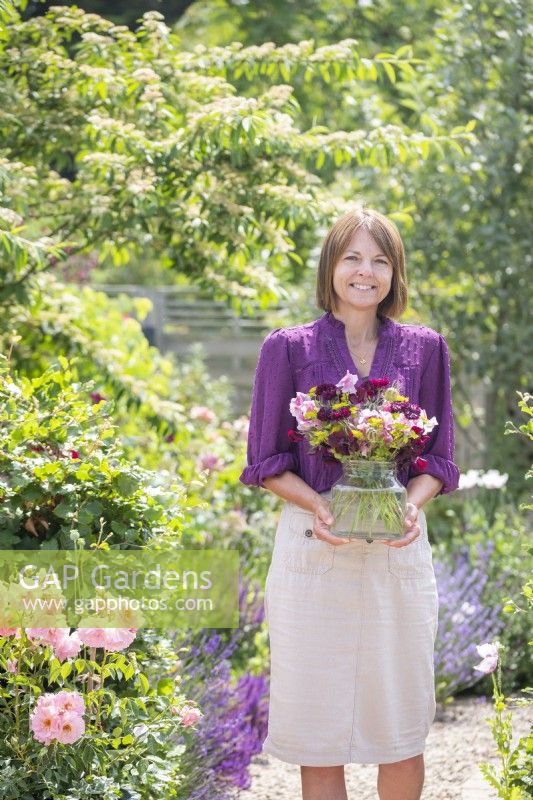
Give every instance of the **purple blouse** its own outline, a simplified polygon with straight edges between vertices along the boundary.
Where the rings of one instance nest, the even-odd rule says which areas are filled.
[[[261,346],[253,387],[247,450],[247,465],[238,479],[244,484],[262,486],[265,478],[291,469],[318,493],[328,490],[342,474],[341,462],[326,462],[319,453],[310,454],[308,441],[293,443],[288,439],[288,428],[296,428],[296,420],[290,412],[288,404],[297,391],[306,393],[314,385],[327,382],[336,383],[347,373],[358,374],[347,345],[344,323],[327,311],[319,319],[297,326],[275,329],[267,335]],[[434,427],[422,455],[429,462],[422,472],[410,466],[398,469],[398,478],[405,487],[411,477],[421,474],[431,474],[444,482],[439,494],[449,493],[458,488],[459,470],[454,461],[454,420],[452,406],[449,353],[445,338],[429,327],[398,322],[388,317],[381,317],[382,323],[369,377],[373,378],[386,377],[397,382],[400,391],[425,410],[429,418],[435,416],[439,424]],[[358,376],[360,381],[369,376]]]

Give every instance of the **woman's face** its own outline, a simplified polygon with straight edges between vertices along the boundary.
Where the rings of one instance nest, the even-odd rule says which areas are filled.
[[[393,273],[393,267],[391,261],[387,258],[371,235],[365,229],[359,229],[355,234],[342,254],[334,269],[333,286],[337,301],[336,310],[340,313],[348,313],[352,310],[366,310],[373,309],[377,311],[378,304],[389,294]]]

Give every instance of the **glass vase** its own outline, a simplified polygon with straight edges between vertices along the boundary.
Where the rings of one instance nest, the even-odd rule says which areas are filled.
[[[331,486],[330,509],[334,519],[330,527],[332,533],[342,537],[368,540],[402,538],[404,534],[404,519],[406,510],[407,494],[406,488],[398,481],[396,461],[368,460],[360,458],[343,459],[343,475]]]

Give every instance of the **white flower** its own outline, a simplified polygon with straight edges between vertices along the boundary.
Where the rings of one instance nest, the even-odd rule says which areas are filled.
[[[476,649],[483,660],[478,665],[474,666],[474,669],[483,673],[484,674],[489,674],[495,671],[498,663],[498,654],[500,646],[499,642],[493,643],[485,643],[481,645],[476,645]]]

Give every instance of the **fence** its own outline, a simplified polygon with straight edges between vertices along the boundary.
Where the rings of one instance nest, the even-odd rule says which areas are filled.
[[[142,323],[143,329],[149,342],[165,353],[172,352],[178,357],[188,355],[192,344],[200,342],[205,352],[207,370],[212,377],[228,376],[235,389],[234,410],[237,415],[249,412],[251,389],[260,345],[269,328],[265,314],[259,310],[255,311],[253,319],[236,315],[225,303],[199,298],[197,289],[186,287],[153,287],[126,285],[101,285],[94,288],[113,296],[123,293],[133,297],[145,297],[150,299],[153,305],[152,310]]]

